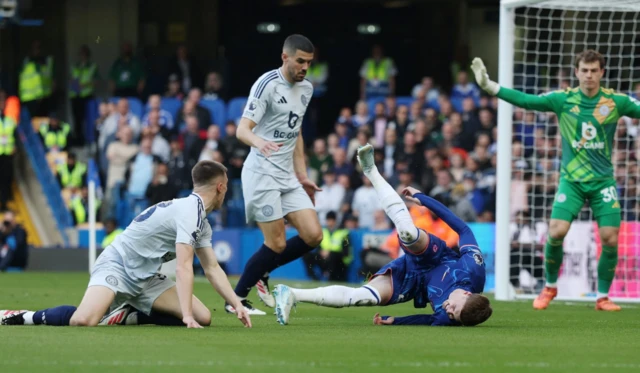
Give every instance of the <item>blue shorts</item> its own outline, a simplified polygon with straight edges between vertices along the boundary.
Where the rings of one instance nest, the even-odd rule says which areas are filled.
[[[416,254],[404,249],[405,255],[389,263],[380,269],[373,277],[387,274],[391,275],[393,290],[392,298],[385,305],[389,305],[407,302],[414,299],[414,308],[425,308],[429,301],[427,285],[430,271],[446,261],[456,261],[459,257],[455,252],[447,247],[445,242],[433,235],[429,234],[430,240],[429,244],[423,252]]]

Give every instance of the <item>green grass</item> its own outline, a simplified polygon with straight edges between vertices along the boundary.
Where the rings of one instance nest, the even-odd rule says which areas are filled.
[[[194,293],[213,309],[213,326],[199,330],[150,326],[81,328],[34,326],[0,327],[0,372],[214,372],[393,372],[631,372],[640,371],[640,313],[634,305],[626,305],[620,313],[596,313],[590,303],[565,304],[557,302],[544,312],[534,312],[529,302],[493,302],[494,314],[486,324],[471,328],[372,326],[371,319],[376,312],[398,316],[426,312],[412,309],[411,304],[387,307],[332,309],[303,304],[292,315],[290,325],[284,327],[277,324],[273,315],[253,317],[254,329],[246,329],[233,317],[224,313],[222,301],[207,283],[197,282]],[[40,309],[63,304],[78,304],[83,294],[89,277],[85,274],[25,273],[21,274],[0,274],[0,309]]]

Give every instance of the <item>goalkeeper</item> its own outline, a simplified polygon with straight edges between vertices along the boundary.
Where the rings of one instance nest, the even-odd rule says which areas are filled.
[[[602,245],[601,255],[598,262],[598,291],[595,309],[605,311],[620,311],[620,307],[609,299],[608,293],[615,275],[618,253],[618,236],[621,219],[621,211],[618,199],[612,159],[613,142],[618,120],[622,115],[640,119],[640,102],[628,96],[600,86],[600,81],[604,73],[604,57],[595,50],[587,50],[577,55],[575,61],[575,74],[579,81],[579,87],[547,93],[539,96],[531,95],[500,86],[489,78],[482,60],[476,57],[471,65],[480,88],[518,107],[540,111],[550,111],[557,114],[562,138],[562,155],[560,183],[554,200],[545,251],[546,286],[533,302],[533,308],[544,310],[557,295],[557,280],[563,257],[563,239],[587,199],[598,224]]]

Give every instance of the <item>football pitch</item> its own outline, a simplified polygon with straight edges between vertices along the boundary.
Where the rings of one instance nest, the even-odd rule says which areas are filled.
[[[196,283],[194,292],[212,311],[212,327],[197,330],[175,327],[141,326],[121,326],[86,328],[34,326],[0,327],[0,372],[179,372],[184,371],[233,372],[565,372],[640,371],[640,306],[628,304],[618,313],[595,312],[591,303],[553,303],[547,311],[533,311],[530,302],[492,302],[494,313],[489,321],[477,327],[374,326],[371,319],[375,313],[398,316],[429,312],[425,309],[414,310],[411,303],[387,307],[331,309],[301,303],[292,314],[289,326],[276,324],[274,315],[252,317],[254,329],[244,329],[234,316],[224,313],[222,300],[201,277]],[[70,273],[23,273],[19,274],[0,274],[0,309],[39,309],[66,304],[78,304],[86,288],[88,274]],[[290,286],[312,287],[320,284],[283,281]],[[254,296],[254,305],[264,309]]]

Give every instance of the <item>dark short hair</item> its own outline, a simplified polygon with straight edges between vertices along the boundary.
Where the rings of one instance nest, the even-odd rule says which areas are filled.
[[[605,60],[604,56],[597,51],[592,49],[588,49],[578,54],[575,59],[575,67],[578,68],[581,61],[585,63],[599,62],[600,69],[603,69],[605,65]]]
[[[467,300],[460,314],[460,322],[465,326],[474,326],[484,322],[492,315],[492,309],[488,298],[479,294],[471,294]]]
[[[206,185],[211,183],[213,180],[226,174],[227,168],[219,162],[207,160],[204,160],[199,162],[193,167],[192,172],[192,177],[193,183],[195,187]]]
[[[314,53],[314,47],[311,41],[306,37],[302,35],[298,34],[294,34],[287,37],[284,43],[283,49],[289,53],[295,54],[297,50],[300,50],[307,53]]]
[[[337,219],[337,215],[336,212],[332,211],[328,211],[326,215],[326,220],[335,220]]]

